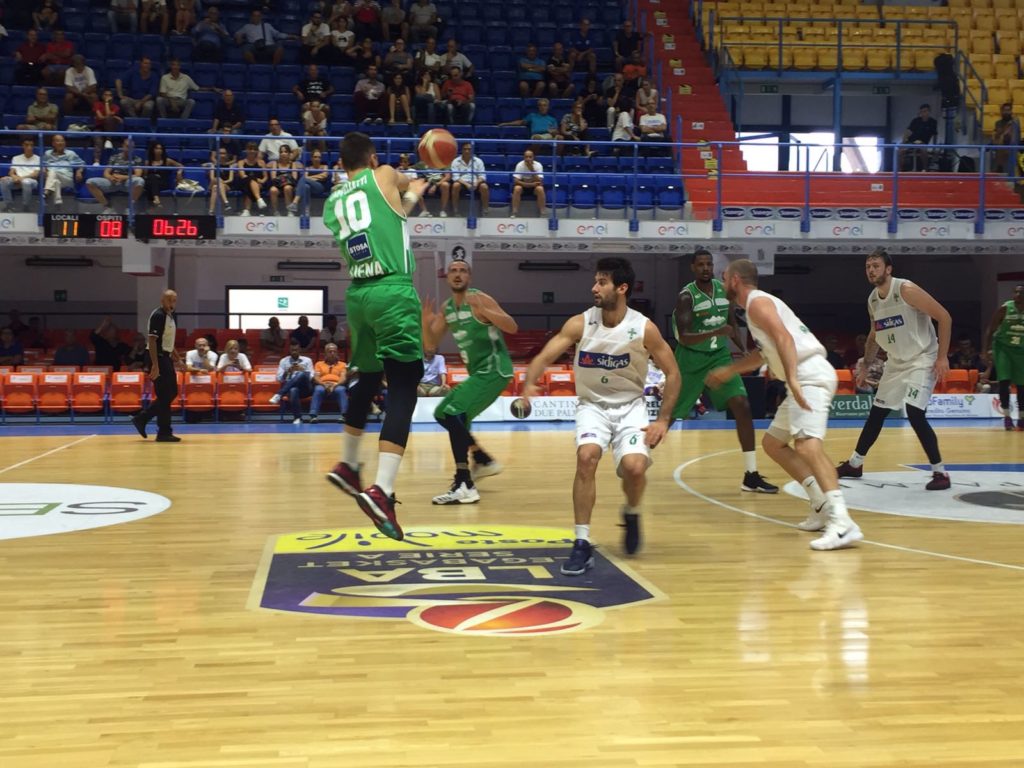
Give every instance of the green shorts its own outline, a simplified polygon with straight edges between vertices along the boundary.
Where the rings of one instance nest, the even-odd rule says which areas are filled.
[[[998,341],[993,344],[993,361],[999,381],[1009,381],[1015,384],[1024,384],[1024,348],[1015,348],[1010,345],[1001,343]]]
[[[469,423],[497,399],[513,378],[496,373],[472,374],[452,389],[443,399],[434,412],[435,419],[440,419],[447,415],[465,414]]]
[[[407,362],[423,359],[420,300],[414,286],[405,277],[391,281],[388,277],[373,280],[351,284],[346,293],[346,307],[351,347],[350,367],[367,372],[381,372],[384,358]]]
[[[706,388],[704,382],[709,371],[732,364],[732,356],[727,348],[712,353],[694,352],[680,346],[675,349],[675,356],[681,372],[682,383],[680,395],[673,413],[673,418],[686,418]],[[715,410],[725,410],[727,401],[737,396],[746,397],[747,393],[741,377],[734,376],[721,386],[710,390],[711,399]]]

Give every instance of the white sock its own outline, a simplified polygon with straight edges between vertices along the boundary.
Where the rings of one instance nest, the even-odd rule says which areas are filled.
[[[641,514],[641,508],[639,505],[634,507],[628,504],[628,503],[623,505],[622,510],[623,514]]]
[[[745,471],[749,473],[758,471],[757,470],[756,450],[751,451],[744,451],[743,455],[745,467]]]
[[[812,504],[815,509],[820,509],[826,501],[826,497],[813,475],[806,478],[802,481],[802,485],[807,493]]]
[[[999,410],[1004,417],[1009,417],[1010,415],[1010,410],[1011,409],[1000,406]]]
[[[398,470],[401,464],[403,456],[399,454],[386,452],[381,452],[379,455],[378,466],[375,484],[381,488],[388,496],[392,495],[394,491],[394,485]]]
[[[347,431],[343,431],[342,436],[342,461],[353,469],[359,469],[359,447],[362,435],[353,435]]]
[[[849,516],[844,496],[841,490],[825,492],[825,496],[829,504],[831,520],[839,522],[851,522]]]
[[[854,451],[851,455],[849,462],[850,465],[855,468],[859,468],[863,466],[864,460],[866,457]]]
[[[945,473],[944,463],[941,462],[936,464],[932,464],[931,467],[933,472],[941,473]]]
[[[576,524],[575,527],[575,539],[579,540],[581,539],[589,542],[590,538],[590,525]]]

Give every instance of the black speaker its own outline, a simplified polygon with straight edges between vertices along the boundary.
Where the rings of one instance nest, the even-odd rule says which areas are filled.
[[[941,107],[944,109],[960,107],[961,95],[960,85],[955,68],[955,61],[952,55],[945,53],[935,56],[934,65],[942,98]]]

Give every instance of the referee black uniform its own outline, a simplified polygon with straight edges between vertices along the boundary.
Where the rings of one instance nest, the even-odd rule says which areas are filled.
[[[162,305],[151,313],[148,324],[148,334],[150,347],[156,349],[156,366],[160,374],[154,381],[154,399],[148,407],[131,418],[133,423],[142,436],[146,437],[146,425],[155,417],[157,421],[158,431],[156,438],[157,442],[177,442],[181,439],[173,435],[171,427],[171,405],[178,392],[177,377],[172,358],[177,327],[175,311]]]

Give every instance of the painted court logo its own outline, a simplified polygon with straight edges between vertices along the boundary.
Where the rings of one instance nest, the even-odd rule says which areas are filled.
[[[281,535],[269,547],[256,577],[251,607],[338,616],[351,619],[404,620],[433,631],[476,636],[545,636],[586,629],[602,623],[605,609],[627,606],[662,598],[661,593],[595,549],[595,568],[587,579],[561,576],[559,567],[569,554],[572,540],[563,529],[516,526],[488,526],[477,528],[416,527],[406,530],[405,542],[396,542],[368,527]]]

